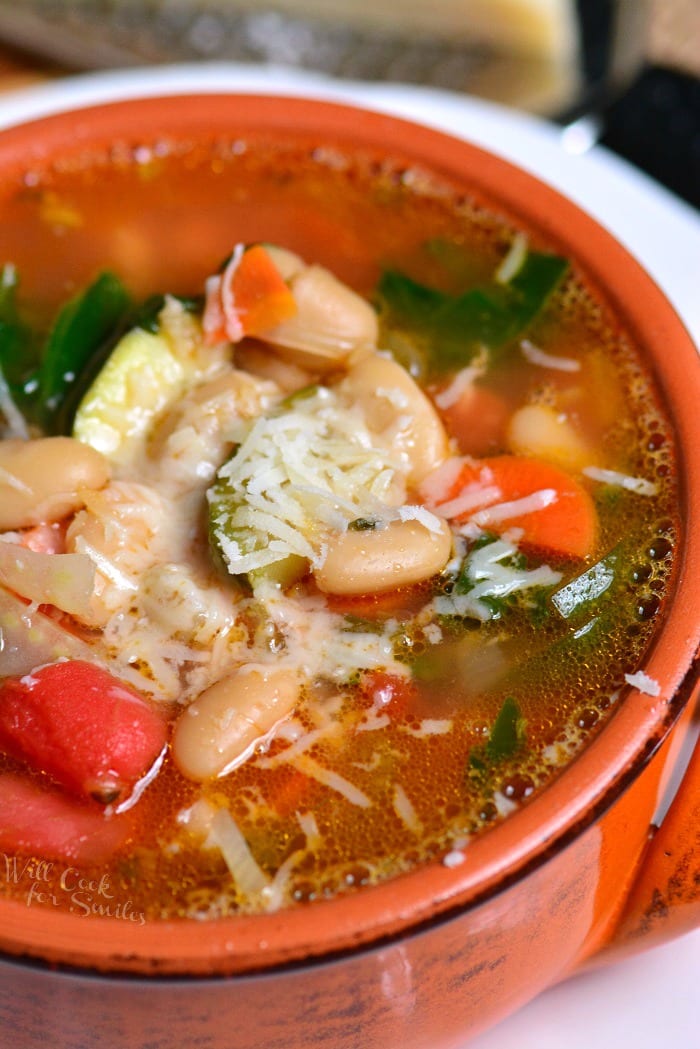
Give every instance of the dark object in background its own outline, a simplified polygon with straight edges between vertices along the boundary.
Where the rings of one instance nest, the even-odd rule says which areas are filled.
[[[604,116],[601,143],[645,172],[700,210],[700,80],[672,69],[649,65],[639,76],[623,96],[611,104]]]

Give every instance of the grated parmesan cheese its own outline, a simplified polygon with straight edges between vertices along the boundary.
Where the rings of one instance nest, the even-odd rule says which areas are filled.
[[[218,484],[208,491],[214,534],[231,573],[247,574],[281,562],[291,556],[303,558],[316,568],[322,566],[325,550],[324,541],[330,531],[342,530],[354,519],[365,516],[387,521],[396,515],[391,505],[397,481],[403,477],[402,469],[389,444],[383,447],[375,434],[371,434],[358,412],[346,407],[336,392],[322,387],[314,396],[303,399],[282,414],[262,417],[240,431],[240,445],[235,456],[218,471]],[[438,525],[427,511],[423,511],[432,528]],[[413,512],[417,517],[423,508],[416,508]]]
[[[440,595],[432,601],[437,614],[466,616],[484,621],[493,618],[493,610],[481,599],[505,596],[534,587],[549,586],[559,582],[563,575],[545,564],[531,570],[519,569],[501,562],[513,557],[518,547],[502,538],[473,551],[468,557],[465,568],[467,577],[473,585],[467,594]]]
[[[405,732],[418,738],[434,735],[440,735],[449,733],[452,729],[453,724],[452,719],[428,719],[422,720],[417,728],[410,727],[406,727]]]
[[[557,493],[555,489],[542,489],[522,498],[494,505],[474,513],[471,518],[472,523],[487,531],[491,525],[507,520],[544,509],[557,501]]]
[[[528,238],[522,233],[516,233],[513,239],[509,250],[501,262],[494,275],[496,282],[503,284],[507,284],[514,278],[522,267],[527,257],[528,251]]]
[[[646,479],[632,476],[616,471],[593,466],[583,467],[582,473],[593,480],[619,487],[643,496],[655,496],[658,491],[658,485]]]
[[[429,531],[436,534],[442,534],[442,521],[434,514],[421,505],[404,505],[397,509],[396,514],[399,520],[404,521],[415,520]]]
[[[523,355],[529,363],[538,366],[566,372],[576,372],[580,370],[581,364],[577,359],[567,358],[546,353],[527,339],[523,339],[520,344],[520,348]]]
[[[444,866],[451,869],[460,866],[466,859],[464,852],[460,850],[453,849],[444,856],[442,862]]]
[[[243,834],[227,809],[220,808],[212,818],[208,835],[204,844],[204,848],[218,848],[241,894],[259,894],[270,884],[270,880],[257,863]]]
[[[440,504],[446,491],[451,491],[457,482],[465,464],[473,462],[467,457],[450,456],[439,466],[430,472],[420,483],[419,490],[421,497],[426,504],[435,508]]]
[[[369,808],[373,804],[366,794],[340,774],[329,769],[317,762],[307,754],[302,754],[290,762],[295,768],[316,780],[323,785],[341,794],[351,803],[362,808]]]
[[[659,682],[649,676],[644,672],[640,670],[633,674],[625,674],[625,682],[644,694],[654,697],[660,696],[661,688]]]
[[[473,388],[475,381],[484,374],[488,366],[488,355],[485,351],[481,351],[470,365],[458,371],[448,386],[435,395],[434,400],[437,406],[443,410],[449,409],[461,400]]]
[[[408,797],[402,785],[398,783],[394,785],[393,800],[393,807],[396,814],[406,828],[418,836],[422,831],[422,824],[418,816],[412,803]]]
[[[443,633],[441,628],[438,624],[430,623],[423,628],[423,633],[426,640],[431,644],[439,644],[443,637]]]

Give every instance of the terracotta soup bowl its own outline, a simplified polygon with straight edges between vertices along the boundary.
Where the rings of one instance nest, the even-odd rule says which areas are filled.
[[[212,94],[123,101],[48,117],[4,131],[0,137],[0,224],[4,263],[9,241],[27,300],[38,299],[47,312],[105,265],[124,273],[139,291],[186,293],[198,288],[237,242],[277,242],[333,270],[361,293],[370,295],[384,257],[396,257],[405,210],[418,199],[427,240],[453,230],[460,214],[494,216],[544,250],[568,258],[605,322],[637,351],[650,375],[676,447],[680,525],[674,567],[641,668],[645,676],[622,685],[615,702],[565,768],[503,820],[499,818],[447,862],[444,852],[384,881],[267,913],[220,916],[204,920],[173,916],[145,918],[107,882],[83,884],[80,863],[62,862],[62,894],[80,893],[88,905],[71,908],[42,894],[42,879],[55,857],[28,856],[0,848],[0,890],[15,884],[0,900],[0,1025],[21,1049],[200,1047],[204,1049],[371,1049],[457,1046],[577,969],[677,935],[699,921],[700,752],[694,755],[661,828],[652,823],[689,733],[698,689],[696,660],[700,630],[700,362],[684,328],[652,280],[617,242],[581,210],[533,177],[478,148],[408,122],[346,106],[302,99]]]

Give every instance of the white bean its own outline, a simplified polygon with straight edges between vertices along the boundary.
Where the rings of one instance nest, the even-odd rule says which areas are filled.
[[[443,462],[448,453],[448,439],[440,417],[432,404],[407,371],[393,359],[377,354],[372,354],[356,363],[339,384],[339,389],[351,402],[360,405],[369,429],[386,440],[406,461],[409,484],[417,484],[429,473]]]
[[[264,247],[282,277],[286,282],[290,282],[293,278],[305,268],[305,264],[302,258],[294,252],[280,246],[272,244],[265,244]]]
[[[104,456],[93,448],[69,437],[50,437],[27,441],[13,439],[0,441],[0,532],[61,520],[83,505],[82,491],[101,489],[110,477],[110,467]]]
[[[269,346],[245,340],[236,346],[236,365],[247,373],[257,378],[274,382],[283,393],[288,394],[310,385],[314,377],[309,371],[271,351]]]
[[[517,454],[534,456],[571,470],[578,470],[593,461],[594,456],[583,436],[577,431],[568,417],[549,406],[533,404],[521,407],[512,416],[508,426],[507,439],[510,450]]]
[[[230,453],[232,446],[230,431],[232,420],[253,418],[259,415],[278,394],[278,388],[243,371],[229,368],[191,390],[168,411],[157,424],[150,440],[148,449],[150,457],[158,463],[160,475],[175,490],[187,490],[196,481],[211,481],[221,463]]]
[[[376,347],[378,329],[376,313],[369,303],[320,265],[311,265],[303,269],[292,278],[290,285],[297,304],[297,314],[265,334],[265,340],[273,344],[279,353],[299,366],[315,373],[325,373],[345,367],[348,361],[363,353],[368,353]]]
[[[172,753],[176,765],[187,778],[200,782],[212,779],[224,774],[249,755],[251,748],[274,727],[276,723],[293,711],[299,699],[300,681],[296,671],[286,668],[274,668],[259,664],[241,668],[207,688],[181,715],[176,723],[172,743]]]
[[[383,527],[358,531],[348,530],[329,541],[325,563],[313,573],[319,589],[327,593],[342,595],[356,595],[382,592],[417,583],[430,578],[443,569],[451,554],[452,538],[448,524],[435,517],[437,531],[432,531],[416,520],[394,521]]]

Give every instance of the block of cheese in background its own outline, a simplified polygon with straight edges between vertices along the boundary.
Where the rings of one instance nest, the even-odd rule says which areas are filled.
[[[376,59],[378,67],[373,69],[371,56],[354,53],[342,61],[342,74],[373,79],[404,80],[409,67],[411,79],[467,92],[502,104],[513,105],[548,117],[567,111],[578,98],[581,86],[580,40],[574,0],[379,0],[219,0],[220,10],[227,6],[238,14],[260,15],[262,20],[256,31],[256,41],[269,32],[272,24],[265,17],[266,13],[354,30],[359,38],[358,50],[375,35],[402,41],[413,50],[410,67],[400,61],[383,64],[384,55]],[[435,70],[416,62],[416,47],[424,44],[428,63],[436,45],[449,49],[444,56],[434,55]],[[293,33],[288,38],[291,51],[281,39],[283,60],[295,62],[294,49],[297,45]],[[309,64],[309,58],[305,54],[302,64]]]
[[[380,0],[230,0],[231,8],[252,11],[271,8],[285,14],[328,21],[367,31],[378,30],[406,37],[426,36],[430,38],[488,48],[503,53],[526,55],[539,58],[575,59],[578,46],[574,0]]]

